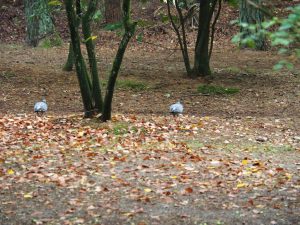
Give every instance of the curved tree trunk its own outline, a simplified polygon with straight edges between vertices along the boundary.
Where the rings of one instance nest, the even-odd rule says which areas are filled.
[[[65,71],[72,71],[74,63],[74,54],[72,44],[72,42],[70,42],[69,45],[69,51],[67,61],[64,66],[63,69]]]
[[[112,103],[113,96],[114,92],[114,89],[117,78],[123,58],[125,52],[128,44],[131,38],[134,34],[136,28],[136,24],[135,22],[131,22],[130,15],[130,10],[131,0],[123,0],[123,22],[125,30],[125,32],[119,46],[116,56],[114,60],[107,87],[104,102],[103,111],[101,119],[104,122],[111,119]]]

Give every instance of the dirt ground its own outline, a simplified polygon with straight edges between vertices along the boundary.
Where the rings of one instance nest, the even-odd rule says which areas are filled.
[[[299,170],[300,154],[299,142],[300,130],[299,77],[287,71],[275,72],[270,68],[278,59],[273,52],[260,52],[223,47],[216,50],[212,60],[212,66],[215,78],[210,84],[239,88],[240,92],[233,95],[202,95],[196,92],[197,87],[206,82],[200,79],[192,80],[185,78],[183,63],[179,52],[133,44],[126,54],[120,76],[120,80],[132,80],[142,82],[148,87],[144,90],[132,90],[125,88],[118,88],[114,98],[113,115],[125,115],[130,124],[138,124],[150,120],[157,128],[154,133],[152,127],[143,126],[150,138],[158,137],[160,147],[153,147],[137,148],[129,147],[127,151],[110,152],[91,158],[89,153],[82,151],[67,156],[68,160],[54,162],[51,157],[60,158],[58,137],[68,139],[69,127],[51,130],[48,137],[54,139],[58,146],[45,150],[32,151],[13,144],[15,139],[20,137],[19,133],[15,136],[9,125],[2,127],[7,133],[2,135],[2,171],[19,171],[18,178],[13,179],[2,174],[0,217],[0,224],[220,224],[299,224],[300,218]],[[40,126],[33,115],[33,103],[45,95],[49,105],[48,118],[43,126],[52,127],[60,124],[61,119],[77,115],[71,126],[78,127],[77,123],[81,124],[82,104],[75,72],[62,72],[62,67],[67,54],[68,46],[49,49],[38,48],[32,49],[19,44],[11,45],[1,44],[0,75],[1,86],[0,111],[4,121],[17,121],[18,126]],[[61,172],[61,168],[73,168],[70,163],[77,167],[81,178],[75,179],[71,186],[57,181],[37,182],[29,175],[39,160],[38,174],[61,174],[58,176],[70,176],[70,172]],[[100,74],[103,78],[109,71],[115,49],[110,46],[98,48]],[[246,159],[253,165],[249,168],[255,171],[257,166],[262,174],[249,178],[254,184],[244,188],[236,188],[245,184],[241,181],[244,171],[239,165]],[[184,116],[176,121],[168,115],[168,105],[181,98],[185,107]],[[49,143],[42,137],[30,137],[30,145],[37,150],[42,145]],[[182,132],[199,123],[204,123],[200,133]],[[17,149],[22,151],[22,157],[34,158],[19,165],[16,159]],[[119,143],[127,142],[129,136],[111,135],[112,140],[117,137]],[[109,178],[116,175],[122,177],[117,184]],[[165,131],[169,137],[167,142],[160,143]],[[175,187],[172,179],[177,178],[180,174],[180,182]],[[112,157],[118,162],[113,166],[107,158]],[[39,136],[45,131],[38,128],[35,133]],[[186,149],[193,150],[195,154],[186,153]],[[138,120],[129,121],[133,114]],[[7,135],[11,135],[11,140],[4,139]],[[119,148],[117,144],[110,148]],[[68,149],[73,147],[64,145]]]
[[[271,69],[278,59],[273,52],[257,52],[249,50],[242,51],[235,49],[216,50],[212,59],[212,66],[215,77],[211,84],[229,87],[235,87],[240,89],[240,93],[230,96],[206,96],[197,93],[197,87],[205,82],[199,79],[193,80],[186,78],[180,52],[172,52],[165,50],[153,50],[149,52],[147,48],[140,48],[132,47],[126,54],[119,78],[121,80],[130,80],[142,82],[147,86],[145,90],[140,91],[117,89],[114,104],[114,112],[119,113],[168,114],[168,105],[181,98],[185,106],[185,113],[189,115],[231,117],[246,116],[291,117],[296,118],[300,115],[299,98],[299,77],[287,72],[282,71],[274,73]],[[0,113],[27,113],[32,112],[32,104],[45,95],[50,106],[49,113],[60,114],[78,112],[82,111],[81,97],[79,91],[77,79],[74,72],[63,72],[61,68],[67,55],[67,46],[50,49],[39,48],[35,49],[17,45],[1,45],[1,84]],[[107,47],[98,50],[100,76],[104,79],[110,68],[114,51]]]

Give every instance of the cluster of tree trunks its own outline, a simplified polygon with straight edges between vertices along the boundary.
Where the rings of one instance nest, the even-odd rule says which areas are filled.
[[[73,51],[76,71],[79,83],[86,117],[91,117],[96,113],[102,113],[101,120],[104,122],[111,119],[112,100],[116,81],[120,68],[125,51],[129,42],[135,31],[136,23],[131,22],[130,15],[130,8],[131,0],[123,0],[122,11],[123,9],[123,24],[125,32],[119,46],[109,77],[104,100],[103,100],[98,72],[97,63],[95,55],[95,51],[91,29],[91,24],[92,18],[97,8],[98,0],[90,0],[86,12],[82,12],[79,8],[80,4],[76,4],[75,8],[73,0],[65,0],[65,3],[71,38],[71,42],[70,47]],[[79,23],[82,23],[82,31],[88,55],[89,70],[88,70],[81,50],[79,28]],[[76,0],[76,2],[80,3],[80,0]],[[73,9],[76,8],[77,13]]]
[[[193,67],[191,66],[187,47],[186,38],[186,34],[185,19],[182,12],[181,0],[176,0],[174,1],[176,10],[179,18],[179,25],[176,24],[171,14],[170,5],[172,4],[173,0],[168,0],[167,3],[169,19],[171,20],[171,23],[177,35],[179,44],[181,49],[187,74],[188,76],[193,78],[198,77],[211,77],[212,73],[210,67],[210,57],[213,46],[214,27],[218,18],[221,8],[221,0],[201,0],[199,5],[198,20],[198,31],[195,45],[194,54],[194,63]],[[212,22],[214,10],[219,1],[219,6],[217,15]]]

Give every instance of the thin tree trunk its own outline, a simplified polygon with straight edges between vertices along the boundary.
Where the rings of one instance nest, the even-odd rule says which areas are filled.
[[[88,55],[89,63],[90,67],[90,71],[92,75],[92,92],[94,100],[95,105],[95,109],[98,113],[102,112],[103,107],[103,103],[100,84],[98,73],[97,63],[95,53],[95,49],[93,41],[92,34],[90,27],[90,23],[94,14],[97,9],[98,0],[91,0],[88,7],[87,11],[83,17],[82,20],[82,29],[84,37],[86,41],[86,47]]]
[[[134,34],[136,26],[136,23],[132,23],[130,19],[130,7],[131,1],[129,0],[123,0],[123,22],[125,30],[125,34],[124,34],[119,46],[114,62],[112,68],[108,82],[104,103],[103,112],[101,119],[104,122],[111,119],[112,103],[114,89],[117,78],[124,54],[126,50],[128,43]]]
[[[207,0],[203,0],[200,5],[199,18],[199,24],[197,37],[195,50],[194,71],[193,70],[194,76],[210,76],[211,74],[209,55],[209,42],[210,26],[210,22],[212,14],[211,7],[210,8],[211,1]]]
[[[80,40],[78,30],[78,25],[77,25],[79,22],[76,16],[73,5],[73,0],[65,0],[65,4],[68,20],[71,38],[74,53],[75,59],[75,63],[76,71],[80,87],[84,108],[85,113],[85,117],[90,117],[94,114],[93,109],[92,95],[89,82],[87,70],[81,51],[80,44]]]
[[[192,75],[192,72],[189,57],[186,40],[186,35],[185,30],[184,19],[181,10],[178,5],[178,1],[176,0],[175,3],[176,8],[179,15],[180,22],[182,31],[182,37],[180,31],[172,17],[171,12],[170,5],[172,1],[171,0],[167,0],[167,4],[168,16],[171,22],[173,28],[177,36],[180,47],[182,54],[186,70],[187,71],[187,75],[190,76]]]

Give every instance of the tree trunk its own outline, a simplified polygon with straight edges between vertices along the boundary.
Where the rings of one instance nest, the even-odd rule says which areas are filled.
[[[73,5],[73,0],[65,0],[65,4],[68,20],[71,38],[74,54],[76,71],[79,83],[81,93],[84,107],[85,115],[85,117],[90,117],[94,114],[93,109],[93,103],[92,99],[91,86],[89,83],[88,75],[86,65],[84,61],[84,59],[81,52],[80,43],[80,39],[78,31],[78,27],[77,25],[79,22],[77,17],[76,19],[76,16]]]
[[[37,46],[40,39],[41,39],[54,30],[54,26],[50,15],[48,5],[48,1],[46,0],[24,0],[25,10],[25,15],[27,30],[26,28],[27,33],[26,42],[31,46],[35,47]]]
[[[88,55],[89,62],[91,75],[92,75],[92,92],[95,105],[94,106],[95,111],[96,111],[101,114],[103,107],[103,103],[100,84],[100,80],[99,80],[97,64],[95,53],[95,49],[93,41],[92,34],[90,27],[90,25],[92,18],[94,14],[97,9],[97,5],[98,1],[96,0],[93,1],[91,0],[88,6],[88,8],[86,12],[82,18],[82,29],[86,45],[86,47]]]
[[[74,53],[72,45],[72,42],[70,42],[69,47],[69,51],[67,61],[64,66],[63,69],[65,71],[72,71],[74,63]]]
[[[248,0],[240,0],[240,11],[239,18],[241,23],[246,23],[250,25],[257,25],[258,29],[256,32],[259,30],[264,19],[263,12],[255,7],[251,5],[246,1]],[[254,41],[255,45],[255,49],[260,50],[266,50],[266,42],[265,37],[261,35],[262,36],[257,36]],[[240,31],[240,32],[244,34],[242,37],[243,39],[246,38],[252,34],[253,32],[251,31],[247,28],[241,26]],[[263,0],[251,0],[257,5],[261,5],[262,1]],[[241,45],[242,49],[249,46]]]
[[[120,21],[121,19],[121,0],[105,0],[105,15],[106,23],[115,23]]]
[[[136,27],[136,23],[132,23],[130,19],[130,9],[131,1],[129,0],[123,0],[123,25],[124,23],[125,32],[121,41],[114,61],[108,82],[105,98],[104,102],[103,113],[101,119],[104,122],[111,119],[112,103],[114,89],[117,78],[124,54],[126,50],[128,43],[134,34]]]
[[[210,64],[209,53],[209,45],[210,27],[210,23],[212,15],[213,10],[211,6],[212,2],[208,0],[202,0],[201,5],[200,3],[199,20],[199,24],[197,37],[195,50],[193,74],[195,76],[203,76],[201,77],[210,76],[211,74]]]
[[[187,72],[187,74],[190,78],[192,75],[192,71],[189,56],[186,39],[186,35],[184,19],[183,16],[182,11],[179,5],[178,0],[175,0],[175,5],[179,18],[179,19],[181,30],[180,29],[175,22],[171,13],[170,5],[171,5],[173,1],[171,0],[167,0],[167,6],[168,16],[171,22],[171,24],[177,36],[180,47],[182,54],[184,62],[185,67]]]

